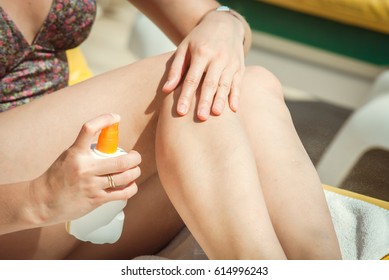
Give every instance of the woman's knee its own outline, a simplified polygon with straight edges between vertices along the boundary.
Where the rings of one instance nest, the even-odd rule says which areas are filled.
[[[284,102],[284,98],[282,84],[274,74],[265,68],[260,66],[250,66],[246,68],[244,77],[242,87],[243,94],[249,96],[253,95],[257,98],[263,96],[267,98],[276,98]]]

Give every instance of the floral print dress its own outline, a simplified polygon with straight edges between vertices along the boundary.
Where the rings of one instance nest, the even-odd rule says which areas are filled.
[[[68,80],[68,66],[65,51],[75,47],[82,43],[88,36],[95,17],[96,9],[96,4],[95,0],[53,0],[50,10],[41,28],[31,44],[28,43],[16,25],[3,9],[0,6],[0,113],[15,107],[29,102],[35,98],[50,93],[67,86]]]

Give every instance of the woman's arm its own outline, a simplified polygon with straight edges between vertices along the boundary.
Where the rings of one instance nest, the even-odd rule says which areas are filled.
[[[205,14],[221,5],[217,2],[212,0],[202,1],[193,1],[189,0],[185,1],[175,0],[151,0],[147,1],[139,0],[129,0],[135,6],[151,20],[177,45],[186,37],[201,20]]]
[[[214,11],[221,5],[216,1],[211,0],[203,1],[184,1],[158,0],[143,1],[141,0],[130,0],[130,2],[149,18],[177,45],[185,38],[202,19],[207,13]],[[247,53],[251,45],[251,30],[246,20],[238,13],[231,10],[231,14],[241,21],[244,29],[245,53]]]
[[[33,182],[25,182],[3,185],[0,186],[0,203],[1,207],[0,216],[0,234],[8,233],[30,228],[38,227],[38,225],[42,224],[44,219],[41,210],[37,204],[33,202],[31,195],[31,190]]]
[[[226,102],[234,112],[238,109],[240,86],[244,69],[244,57],[251,45],[251,31],[247,23],[242,16],[233,11],[224,12],[215,10],[221,5],[217,2],[212,0],[193,1],[165,0],[137,1],[139,0],[132,0],[133,4],[159,26],[160,28],[178,47],[163,90],[167,93],[172,92],[183,80],[183,89],[177,104],[177,111],[180,115],[184,115],[188,112],[197,88],[202,88],[198,104],[197,115],[200,120],[207,120],[210,114],[220,115],[224,109]]]

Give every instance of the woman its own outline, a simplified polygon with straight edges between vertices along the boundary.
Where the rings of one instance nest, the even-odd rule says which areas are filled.
[[[0,0],[2,16],[2,45],[2,87],[1,140],[0,234],[1,258],[54,259],[101,259],[130,258],[143,254],[153,254],[165,246],[185,224],[211,259],[231,259],[340,258],[340,252],[319,179],[297,136],[283,98],[280,84],[272,74],[260,67],[244,68],[244,56],[250,45],[250,30],[244,19],[236,12],[219,9],[220,4],[213,0],[193,1],[130,1],[157,24],[178,46],[177,51],[143,60],[70,87],[63,87],[67,66],[63,59],[63,51],[80,43],[86,37],[93,20],[95,4],[93,0],[57,0],[15,1]],[[96,245],[79,241],[65,233],[64,222],[79,217],[105,202],[118,199],[129,199],[125,211],[126,218],[122,238],[114,245]],[[89,146],[102,128],[119,120],[119,114],[121,118],[121,145],[130,154],[114,159],[94,160],[89,152]],[[111,174],[118,188],[108,189],[107,175]]]

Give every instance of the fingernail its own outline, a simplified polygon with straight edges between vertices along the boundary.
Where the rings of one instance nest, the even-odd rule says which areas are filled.
[[[206,119],[208,117],[209,113],[209,111],[207,109],[203,108],[201,108],[198,112],[198,116],[203,119]]]
[[[181,104],[179,105],[177,110],[179,114],[183,115],[186,114],[187,110],[187,106],[185,104]]]
[[[167,87],[171,84],[171,80],[167,80],[164,85],[164,87]]]
[[[213,107],[213,113],[217,114],[221,114],[221,113],[223,110],[223,105],[219,102],[217,103],[215,103]]]
[[[119,121],[120,121],[120,115],[116,113],[110,113],[113,118]]]
[[[232,99],[231,104],[231,108],[233,111],[237,111],[238,109],[239,102],[237,98],[233,98],[235,99]]]

